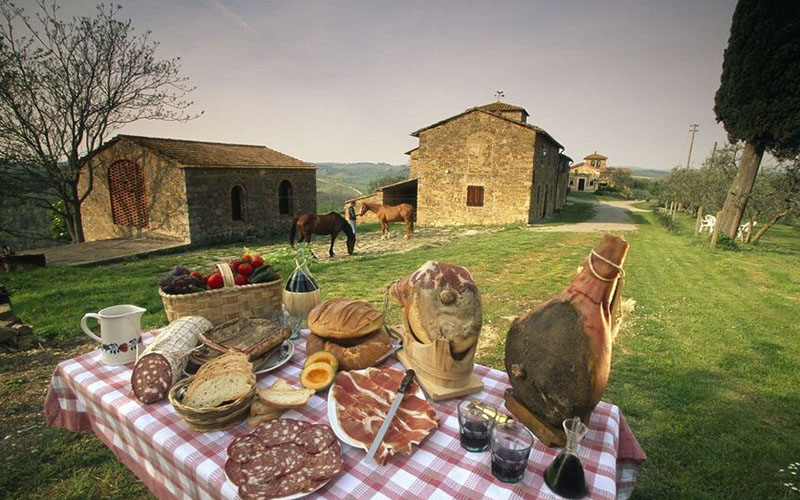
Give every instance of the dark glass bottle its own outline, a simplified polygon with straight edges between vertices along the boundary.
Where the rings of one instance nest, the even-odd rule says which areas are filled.
[[[545,483],[555,493],[565,498],[574,499],[584,498],[588,491],[583,466],[578,454],[578,444],[588,430],[577,416],[563,421],[563,426],[566,433],[567,442],[565,447],[546,470],[544,474]]]

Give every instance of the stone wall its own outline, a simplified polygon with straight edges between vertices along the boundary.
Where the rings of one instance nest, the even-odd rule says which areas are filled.
[[[556,196],[556,210],[557,212],[564,208],[566,201],[566,197],[569,190],[569,186],[568,182],[569,178],[569,164],[566,158],[561,157],[560,160]]]
[[[433,128],[421,131],[419,135],[419,148],[411,153],[410,178],[418,178],[417,224],[431,226],[477,224],[528,223],[531,197],[533,155],[536,133],[533,129],[521,126],[483,112],[472,112]],[[484,188],[484,206],[467,206],[467,186],[480,186]],[[558,157],[558,150],[552,153]]]
[[[316,170],[312,168],[252,168],[190,167],[183,170],[186,176],[187,198],[189,206],[189,230],[192,243],[210,243],[240,239],[245,237],[283,234],[288,235],[293,220],[302,213],[316,213]],[[290,214],[279,214],[279,184],[286,179],[292,184],[292,201]],[[243,189],[242,206],[242,220],[233,221],[231,190],[238,185]]]
[[[559,146],[551,139],[543,134],[537,134],[535,148],[533,166],[533,182],[531,187],[530,196],[531,201],[530,206],[528,222],[531,223],[539,221],[554,214],[557,207],[559,183],[559,174],[561,166],[559,152]]]
[[[347,200],[343,206],[342,214],[347,220],[347,211],[350,201],[356,201],[355,211],[357,215],[360,213],[362,203],[365,202],[372,204],[382,204],[384,203],[382,190],[355,198],[351,200]],[[375,223],[379,221],[373,212],[369,211],[362,216],[357,217],[357,224],[366,223]]]
[[[189,226],[185,184],[182,170],[173,163],[123,138],[115,144],[100,152],[91,160],[94,165],[93,190],[83,203],[81,209],[85,236],[87,241],[115,238],[146,237],[175,239],[189,242]],[[149,224],[147,228],[141,228],[117,225],[113,223],[107,169],[113,162],[123,159],[134,161],[143,168],[145,178]],[[88,181],[88,169],[85,169],[79,181],[79,193],[84,190]]]

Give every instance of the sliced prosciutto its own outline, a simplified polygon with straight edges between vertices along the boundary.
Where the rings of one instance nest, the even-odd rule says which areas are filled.
[[[339,423],[343,430],[353,439],[369,447],[384,420],[404,376],[404,372],[393,369],[369,368],[360,372],[341,372],[336,376],[333,392]],[[417,382],[413,382],[406,393],[376,454],[375,458],[378,463],[385,464],[391,455],[398,453],[412,454],[412,445],[419,444],[434,429],[438,427],[438,417],[426,400],[415,395],[418,389]]]

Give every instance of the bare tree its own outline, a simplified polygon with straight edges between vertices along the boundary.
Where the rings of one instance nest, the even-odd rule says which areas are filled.
[[[72,242],[84,241],[84,234],[80,211],[81,205],[94,187],[95,166],[92,155],[114,131],[129,123],[147,119],[184,121],[196,117],[185,112],[193,103],[184,99],[193,89],[180,74],[179,58],[159,60],[154,56],[158,44],[151,40],[149,31],[137,34],[130,20],[119,20],[120,6],[97,5],[95,15],[62,19],[55,1],[38,0],[38,10],[32,19],[9,0],[0,0],[0,156],[0,174],[6,182],[14,183],[13,195],[33,202],[65,217]],[[78,188],[81,175],[86,177],[85,188]]]

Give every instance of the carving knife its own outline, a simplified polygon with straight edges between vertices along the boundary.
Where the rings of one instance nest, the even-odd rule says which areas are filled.
[[[364,460],[366,463],[374,462],[374,457],[389,427],[398,408],[401,403],[406,392],[415,375],[414,369],[408,369],[401,383],[397,393],[388,412],[371,445]]]

